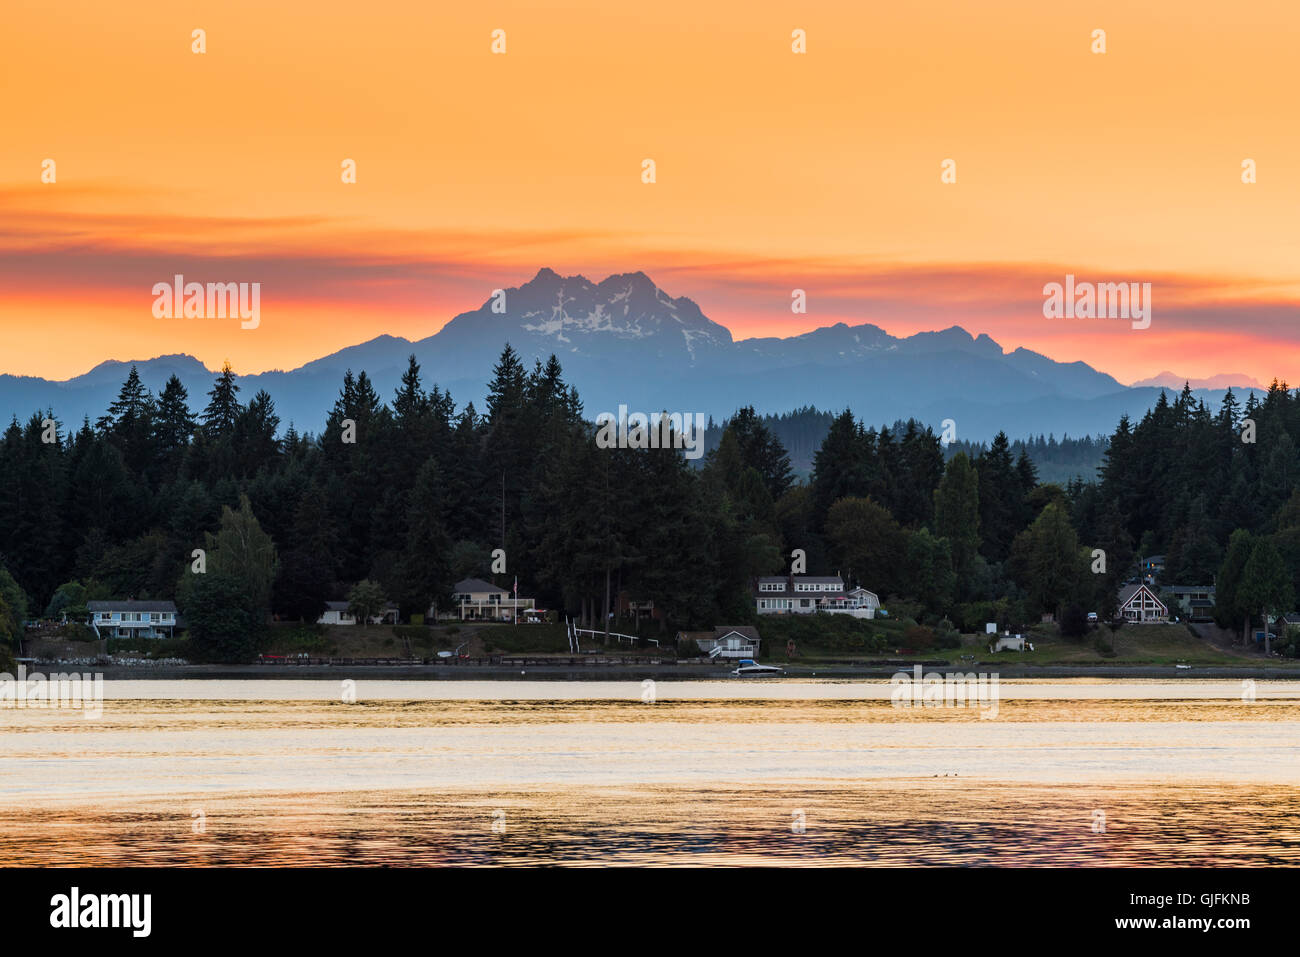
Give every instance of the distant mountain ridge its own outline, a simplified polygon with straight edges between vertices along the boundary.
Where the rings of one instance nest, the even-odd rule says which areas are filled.
[[[1240,373],[1222,373],[1206,378],[1195,378],[1179,376],[1172,372],[1163,371],[1154,376],[1134,383],[1133,388],[1150,387],[1164,387],[1181,390],[1185,384],[1194,389],[1205,389],[1224,390],[1231,388],[1235,390],[1248,389],[1266,391],[1266,388],[1251,377]]]
[[[437,383],[462,406],[471,401],[482,410],[486,383],[506,341],[529,363],[557,354],[568,381],[578,387],[588,416],[618,409],[704,412],[720,420],[746,404],[772,414],[807,406],[836,410],[848,407],[872,423],[915,417],[939,428],[944,419],[955,420],[959,437],[983,441],[1003,429],[1011,436],[1111,433],[1121,415],[1140,416],[1162,390],[1154,386],[1128,387],[1081,361],[1059,362],[1021,347],[1008,353],[988,335],[973,336],[960,326],[898,338],[871,323],[838,323],[795,336],[734,340],[727,328],[709,319],[692,299],[668,295],[641,271],[610,276],[596,284],[581,275],[564,277],[545,267],[529,281],[490,297],[477,309],[454,316],[438,333],[416,341],[386,334],[288,370],[240,377],[241,399],[265,388],[273,397],[282,420],[304,432],[320,431],[347,369],[365,370],[384,399],[391,398],[411,353],[421,362],[426,389]],[[62,382],[0,374],[0,410],[24,419],[49,407],[70,428],[104,413],[134,363],[147,387],[156,392],[175,373],[188,388],[193,409],[202,410],[215,373],[190,355],[172,355],[133,362],[105,361],[81,376]],[[1222,395],[1211,388],[1197,390],[1216,406]]]

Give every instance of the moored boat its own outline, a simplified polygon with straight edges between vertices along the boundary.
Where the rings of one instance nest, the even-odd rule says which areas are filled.
[[[759,664],[751,659],[739,659],[738,667],[730,673],[737,676],[755,677],[784,674],[783,669],[770,665]]]

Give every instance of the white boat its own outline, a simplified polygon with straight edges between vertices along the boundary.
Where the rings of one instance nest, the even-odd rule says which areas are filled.
[[[775,666],[759,664],[751,659],[740,659],[738,667],[731,672],[733,675],[740,676],[757,677],[784,674],[783,669]]]

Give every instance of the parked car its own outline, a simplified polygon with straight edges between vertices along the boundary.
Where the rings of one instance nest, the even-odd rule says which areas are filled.
[[[1089,612],[1087,615],[1087,622],[1091,624],[1099,622],[1099,615],[1095,612]]]

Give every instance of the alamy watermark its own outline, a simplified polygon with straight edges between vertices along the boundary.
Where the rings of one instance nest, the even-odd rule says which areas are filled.
[[[1112,318],[1131,319],[1133,329],[1147,329],[1151,323],[1151,282],[1092,283],[1087,281],[1077,282],[1073,274],[1066,274],[1064,283],[1050,282],[1043,286],[1044,301],[1043,314],[1045,318]]]
[[[155,298],[152,309],[155,318],[239,318],[241,329],[256,329],[260,324],[260,282],[230,282],[212,283],[186,282],[182,274],[176,274],[172,283],[163,282],[155,283],[151,290]]]
[[[648,415],[640,412],[628,413],[627,406],[620,403],[617,416],[608,412],[600,412],[595,419],[597,427],[596,446],[603,449],[616,448],[646,449],[677,448],[685,450],[685,458],[693,460],[703,456],[707,418],[705,413],[653,413]]]
[[[981,720],[997,718],[999,706],[999,674],[975,673],[924,673],[923,666],[914,664],[912,676],[902,669],[891,678],[891,704],[897,708],[921,707],[926,708],[979,708]]]
[[[85,719],[99,719],[103,712],[103,673],[56,673],[48,675],[33,673],[29,678],[25,665],[19,664],[16,677],[8,672],[0,673],[0,709],[56,709],[81,710]]]

